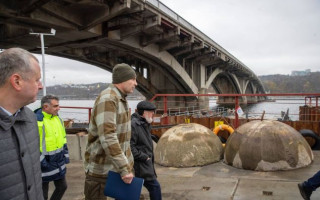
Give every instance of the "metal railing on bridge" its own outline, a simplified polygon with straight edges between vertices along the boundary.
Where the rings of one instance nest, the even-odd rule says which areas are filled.
[[[153,101],[158,97],[162,97],[163,99],[163,108],[163,112],[167,117],[168,115],[168,97],[201,97],[199,96],[206,97],[230,97],[234,98],[234,113],[233,111],[235,118],[234,122],[234,126],[236,129],[239,125],[239,117],[238,110],[240,106],[239,97],[271,97],[269,96],[276,97],[305,97],[305,105],[308,107],[306,103],[309,99],[310,103],[312,98],[315,98],[315,111],[310,111],[306,109],[302,112],[306,112],[309,117],[310,115],[312,120],[314,117],[318,120],[320,117],[320,110],[318,105],[319,97],[320,99],[320,94],[316,93],[286,93],[284,94],[157,94],[149,101]],[[306,114],[303,114],[299,113],[299,118],[303,118]],[[261,118],[263,119],[265,112],[263,112]],[[169,123],[165,116],[165,123]],[[310,112],[316,112],[314,113],[309,113]]]
[[[215,107],[208,109],[202,109],[198,106],[192,106],[188,107],[182,107],[172,108],[168,108],[168,116],[182,116],[186,115],[191,116],[191,115],[197,117],[197,116],[202,117],[202,116],[211,117],[222,116],[224,117],[231,114],[232,113],[230,109],[223,107]]]
[[[157,120],[160,125],[170,125],[168,118],[190,118],[194,119],[207,118],[207,119],[216,117],[221,118],[227,117],[232,119],[231,123],[234,128],[236,128],[241,124],[243,120],[261,119],[273,119],[283,121],[287,121],[287,123],[294,123],[300,121],[313,127],[316,132],[320,130],[320,108],[319,106],[320,94],[300,93],[292,93],[288,94],[158,94],[150,100],[153,101],[157,104]],[[178,96],[183,97],[198,96],[206,96],[229,97],[234,97],[233,108],[226,108],[219,106],[210,107],[209,109],[205,109],[184,103],[187,107],[174,106],[169,108],[167,99],[170,95],[171,97]],[[263,110],[248,111],[243,112],[242,117],[238,114],[237,109],[240,105],[238,98],[243,96],[266,96],[281,97],[279,98],[275,98],[275,101],[266,102],[267,104],[277,108],[272,111],[265,109],[266,104],[259,102],[262,106]],[[87,115],[87,118],[84,120],[85,124],[89,122],[92,107],[75,107],[61,106],[61,113],[68,113],[72,112],[73,116],[78,117],[81,115]],[[299,109],[290,110],[290,118],[289,115],[289,111],[284,105],[292,107],[291,105],[297,105]],[[218,98],[212,98],[216,105],[218,105]],[[156,97],[161,97],[162,99],[154,101]],[[77,110],[82,109],[81,113]],[[183,120],[178,122],[181,123],[185,121]],[[294,97],[292,98],[284,98],[286,97]],[[192,104],[197,103],[193,101]],[[73,112],[69,109],[75,110]],[[274,118],[270,118],[271,115]]]

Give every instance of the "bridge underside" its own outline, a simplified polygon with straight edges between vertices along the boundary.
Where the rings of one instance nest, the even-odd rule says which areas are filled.
[[[208,88],[212,86],[217,93],[234,93],[238,94],[259,93],[265,93],[261,82],[253,72],[221,47],[198,30],[160,3],[156,4],[148,1],[132,0],[60,0],[53,1],[44,0],[0,0],[0,48],[4,49],[18,46],[36,53],[41,53],[37,47],[40,43],[39,38],[29,34],[30,32],[41,33],[47,33],[52,28],[56,29],[56,35],[52,37],[45,37],[46,53],[57,56],[64,57],[92,64],[111,72],[115,64],[125,62],[134,67],[138,75],[138,90],[149,99],[156,93],[206,93]]]

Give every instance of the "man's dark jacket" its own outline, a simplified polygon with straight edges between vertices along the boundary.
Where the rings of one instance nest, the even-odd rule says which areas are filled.
[[[0,110],[0,200],[43,200],[42,185],[40,164],[39,139],[36,117],[32,111],[28,107],[23,107],[17,116],[10,116],[1,109]]]
[[[150,130],[151,132],[151,127],[149,123],[142,117],[138,113],[134,113],[131,117],[132,134],[130,143],[132,152],[134,157],[134,164],[135,176],[142,178],[147,181],[156,179],[156,173],[154,167],[153,143],[152,140]],[[148,160],[146,159],[151,158]]]

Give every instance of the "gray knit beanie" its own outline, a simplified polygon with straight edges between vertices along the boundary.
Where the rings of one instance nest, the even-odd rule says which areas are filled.
[[[122,63],[114,66],[112,74],[112,83],[115,84],[121,83],[126,81],[132,79],[136,78],[136,74],[133,68],[128,65],[129,64]]]

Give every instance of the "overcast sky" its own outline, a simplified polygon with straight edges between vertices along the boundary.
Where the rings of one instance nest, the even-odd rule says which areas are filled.
[[[254,72],[258,75],[281,74],[290,74],[294,70],[302,70],[311,69],[312,72],[316,71],[320,71],[320,0],[314,0],[204,0],[194,1],[190,0],[163,0],[161,1],[179,15],[188,21],[212,39],[237,58]],[[46,56],[46,73],[47,85],[51,85],[65,83],[78,83],[111,82],[111,74],[99,68],[82,63],[62,58],[57,58],[50,56]],[[41,62],[41,56],[39,58]]]

